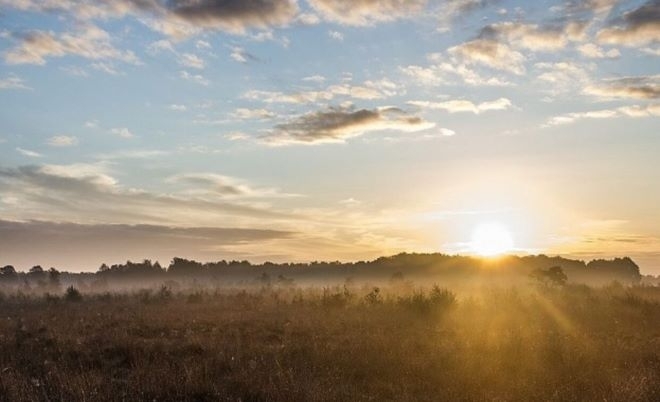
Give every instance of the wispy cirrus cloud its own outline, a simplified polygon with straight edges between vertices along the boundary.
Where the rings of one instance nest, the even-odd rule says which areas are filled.
[[[42,158],[43,156],[42,154],[32,150],[26,149],[17,146],[16,151],[22,155],[25,156],[32,158]]]
[[[574,112],[556,116],[549,118],[541,127],[547,127],[563,125],[574,123],[580,120],[598,119],[629,118],[660,117],[660,104],[648,104],[650,105],[639,106],[641,105],[626,106],[610,109],[604,109],[581,112]]]
[[[11,74],[5,78],[0,79],[0,90],[21,89],[25,90],[27,89],[31,89],[28,85],[27,87],[25,80],[13,74]]]

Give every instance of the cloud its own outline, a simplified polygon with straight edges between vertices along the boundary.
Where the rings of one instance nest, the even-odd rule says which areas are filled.
[[[110,130],[110,134],[111,133],[118,136],[122,138],[129,139],[134,137],[133,133],[127,128],[123,127],[125,128],[114,128]]]
[[[397,84],[387,79],[382,79],[377,81],[366,81],[361,85],[341,84],[331,85],[321,90],[315,90],[301,91],[287,94],[275,91],[250,90],[243,94],[243,98],[266,103],[286,103],[297,104],[318,103],[331,101],[337,97],[346,97],[354,99],[369,100],[383,99],[397,94],[399,88]]]
[[[193,258],[199,260],[218,260],[226,257],[222,246],[231,247],[242,244],[260,245],[274,240],[293,238],[297,233],[289,231],[255,228],[209,227],[178,227],[159,225],[135,224],[82,224],[67,222],[37,221],[33,220],[21,221],[0,220],[0,253],[6,261],[18,267],[29,267],[37,263],[47,266],[55,266],[60,269],[94,271],[103,263],[118,263],[128,260],[141,261],[145,258],[159,260],[164,266],[175,256]]]
[[[194,173],[186,173],[173,176],[167,179],[168,182],[180,184],[187,186],[186,194],[205,195],[219,196],[225,198],[263,198],[286,197],[295,196],[292,194],[285,194],[273,188],[258,188],[254,187],[245,181],[237,178],[215,173],[198,172]]]
[[[43,155],[37,152],[30,150],[18,147],[17,146],[16,151],[25,156],[33,158],[39,158],[43,157]]]
[[[312,82],[321,84],[321,83],[325,82],[326,78],[324,76],[320,75],[317,74],[317,75],[308,76],[303,78],[302,80],[306,82]]]
[[[241,47],[235,46],[231,48],[230,57],[234,60],[240,63],[247,63],[250,61],[258,61],[259,59],[254,55],[250,53]]]
[[[205,69],[205,61],[198,56],[194,54],[188,53],[184,53],[180,55],[178,60],[180,64],[186,67],[198,69]]]
[[[95,158],[104,161],[123,159],[144,159],[157,158],[155,157],[170,155],[171,152],[159,150],[123,150],[115,152],[94,155]]]
[[[180,71],[180,77],[185,80],[188,81],[204,86],[208,86],[210,85],[210,81],[203,76],[199,74],[192,74],[187,71],[183,70],[184,71]]]
[[[16,9],[43,12],[57,11],[69,14],[81,21],[104,20],[133,16],[153,30],[164,34],[179,40],[199,33],[205,30],[218,30],[236,34],[243,34],[250,29],[267,29],[274,26],[284,26],[292,21],[298,11],[297,2],[293,0],[194,0],[174,0],[168,1],[146,0],[123,0],[88,2],[73,0],[40,1],[36,0],[2,0],[0,3]]]
[[[535,51],[555,51],[564,48],[569,42],[583,40],[585,35],[585,31],[587,27],[587,23],[570,22],[563,26],[548,26],[544,27],[534,24],[528,24],[517,22],[503,22],[486,26],[481,30],[480,38],[495,40],[512,45],[518,48],[523,48]]]
[[[111,174],[106,163],[90,164],[23,166],[16,168],[0,168],[0,193],[4,196],[0,201],[6,211],[2,218],[15,220],[36,219],[58,221],[132,223],[146,223],[185,226],[223,224],[237,225],[263,223],[263,219],[270,218],[273,223],[280,219],[288,223],[294,216],[275,211],[264,205],[254,205],[247,201],[235,200],[230,201],[218,196],[217,187],[200,181],[193,187],[189,181],[182,191],[170,193],[159,193],[124,187]]]
[[[123,73],[116,69],[116,67],[110,63],[101,62],[91,63],[90,65],[93,69],[104,72],[111,75],[122,75]]]
[[[307,0],[313,9],[327,20],[347,25],[359,26],[370,25],[379,22],[386,22],[393,21],[397,19],[410,17],[419,13],[425,9],[427,5],[427,0]]]
[[[650,0],[637,8],[624,13],[621,17],[614,19],[608,26],[597,33],[597,38],[600,43],[611,44],[618,44],[626,46],[637,46],[660,42],[660,0]]]
[[[581,65],[568,61],[563,61],[554,63],[544,62],[535,64],[534,67],[539,71],[537,74],[537,80],[548,85],[549,89],[545,92],[555,95],[562,93],[574,94],[576,87],[583,86],[590,82],[594,67],[593,65]]]
[[[551,118],[541,127],[548,127],[569,124],[573,123],[579,120],[590,119],[607,119],[627,117],[631,118],[660,117],[660,104],[650,104],[645,106],[634,105],[632,106],[625,106],[614,109],[605,109],[582,112],[575,112],[557,116]]]
[[[89,25],[75,33],[56,34],[52,32],[38,31],[33,31],[20,35],[15,35],[19,42],[17,46],[5,52],[4,59],[9,64],[34,64],[41,65],[45,64],[47,58],[74,55],[93,60],[113,59],[132,64],[140,64],[140,61],[132,51],[122,51],[114,47],[111,42],[111,36],[105,31],[93,25]]]
[[[659,48],[643,47],[645,48],[641,48],[640,51],[648,55],[655,56],[660,56],[660,46]]]
[[[251,28],[258,28],[265,29],[272,26],[280,26],[288,24],[296,15],[298,8],[295,1],[287,0],[226,0],[222,1],[206,0],[195,1],[181,0],[175,0],[164,3],[164,10],[170,18],[178,20],[194,26],[240,34]]]
[[[622,55],[619,50],[615,48],[606,50],[592,43],[588,43],[582,45],[578,47],[578,51],[584,56],[588,58],[597,59],[606,59],[604,58],[613,59],[618,58]]]
[[[11,89],[30,89],[25,83],[23,79],[15,75],[11,74],[9,76],[3,79],[0,79],[0,90]]]
[[[242,120],[263,119],[267,119],[275,117],[275,113],[265,109],[256,109],[238,108],[231,113],[231,117]]]
[[[168,107],[168,109],[175,111],[186,111],[187,109],[187,107],[185,105],[181,104],[170,104]]]
[[[337,31],[332,31],[332,30],[328,32],[328,36],[332,39],[340,42],[344,40],[344,37],[342,33]]]
[[[634,76],[603,80],[600,84],[590,85],[585,88],[584,92],[588,94],[608,99],[618,98],[635,99],[656,99],[660,98],[660,75],[655,75],[651,76]]]
[[[459,58],[468,64],[477,64],[484,65],[498,70],[507,71],[519,75],[525,74],[524,63],[526,59],[522,54],[505,44],[492,39],[486,39],[480,38],[449,48],[448,50],[449,54]]]
[[[97,120],[89,120],[84,123],[84,127],[95,129],[93,128],[98,128],[99,124],[99,121]]]
[[[52,146],[57,147],[67,147],[74,146],[78,144],[78,138],[74,136],[61,135],[57,135],[50,138],[47,143]]]
[[[163,39],[150,43],[147,47],[147,53],[154,55],[158,54],[164,51],[172,52],[173,53],[177,53],[171,41]]]
[[[453,20],[459,17],[465,16],[476,10],[484,8],[492,4],[498,3],[501,0],[451,0],[447,1],[441,1],[438,8],[434,14],[438,20],[438,26],[437,30],[440,32],[445,32],[449,31]]]
[[[476,114],[488,111],[503,110],[508,110],[514,106],[508,98],[500,98],[493,101],[484,102],[477,104],[467,100],[450,100],[441,102],[419,101],[409,101],[408,104],[427,109],[438,110],[444,110],[450,113],[469,112]]]
[[[577,13],[588,12],[599,14],[608,14],[615,4],[621,0],[565,0],[562,9],[569,14]]]
[[[293,119],[288,122],[278,125],[270,132],[259,139],[269,145],[341,143],[352,137],[360,136],[369,132],[388,130],[407,132],[414,132],[428,129],[434,127],[434,123],[428,122],[416,116],[412,116],[399,109],[391,108],[351,110],[342,108],[330,108],[326,110],[306,114]]]

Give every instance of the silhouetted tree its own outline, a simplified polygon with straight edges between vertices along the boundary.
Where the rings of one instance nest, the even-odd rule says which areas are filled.
[[[7,265],[5,266],[0,268],[0,280],[5,281],[14,281],[18,279],[18,275],[15,269],[12,265]]]
[[[56,268],[52,267],[48,270],[49,281],[51,286],[59,286],[60,282],[60,273]]]
[[[546,270],[538,269],[532,272],[530,276],[534,279],[546,286],[558,286],[560,287],[565,285],[568,279],[561,267],[557,266],[553,266]]]

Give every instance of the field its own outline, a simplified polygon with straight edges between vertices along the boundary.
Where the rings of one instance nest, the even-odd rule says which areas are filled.
[[[0,297],[0,400],[5,401],[361,401],[493,401],[660,401],[660,288],[612,286],[597,289],[580,286],[553,287],[481,288],[454,292],[435,287],[419,288],[407,283],[378,288],[353,285],[328,288],[302,288],[291,286],[268,286],[251,289],[222,289],[173,292],[167,288],[129,293],[81,294],[71,290],[66,296],[30,296],[12,293]]]

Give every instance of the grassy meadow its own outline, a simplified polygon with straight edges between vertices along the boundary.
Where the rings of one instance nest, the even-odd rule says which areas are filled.
[[[326,287],[265,286],[261,288],[173,291],[166,287],[127,293],[81,294],[72,289],[63,294],[34,296],[17,293],[2,294],[0,307],[0,401],[486,401],[660,401],[660,287],[529,286],[452,290],[401,283],[377,288],[365,285]]]

